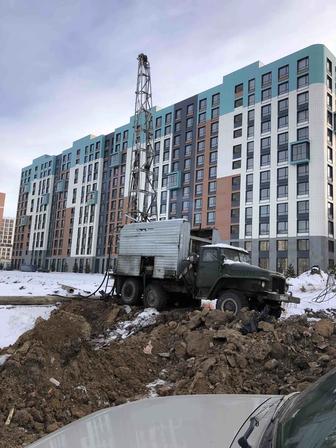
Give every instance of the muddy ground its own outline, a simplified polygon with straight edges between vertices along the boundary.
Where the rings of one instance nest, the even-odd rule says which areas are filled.
[[[135,308],[131,310],[119,305],[96,300],[67,302],[53,312],[48,322],[38,318],[35,328],[21,336],[15,345],[0,351],[0,355],[5,354],[11,355],[0,368],[0,448],[15,448],[25,446],[46,434],[96,410],[155,395],[219,393],[283,394],[303,390],[323,374],[336,366],[336,336],[333,322],[328,319],[313,321],[304,316],[276,322],[260,320],[260,316],[253,312],[243,310],[238,317],[215,310],[201,310],[179,309],[167,311],[151,317],[151,325],[142,329],[141,324],[131,330],[135,333],[122,340],[124,333],[113,332],[125,321],[132,321],[143,310]],[[14,409],[9,425],[4,424]]]

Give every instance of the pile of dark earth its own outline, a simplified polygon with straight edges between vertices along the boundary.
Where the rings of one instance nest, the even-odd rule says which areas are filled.
[[[336,338],[334,322],[329,319],[310,319],[305,315],[284,320],[261,320],[256,312],[243,309],[237,317],[215,310],[194,310],[178,309],[166,311],[154,316],[147,327],[134,326],[132,336],[112,339],[113,329],[120,328],[122,322],[134,320],[142,310],[135,308],[131,310],[116,304],[95,300],[67,302],[53,312],[48,320],[38,319],[33,329],[22,335],[14,345],[0,351],[0,355],[10,355],[0,367],[0,448],[13,448],[25,446],[46,434],[99,409],[156,395],[223,393],[272,394],[285,394],[302,390],[336,365]],[[252,322],[257,331],[248,332]]]

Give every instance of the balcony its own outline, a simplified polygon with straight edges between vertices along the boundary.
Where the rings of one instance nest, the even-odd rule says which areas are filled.
[[[179,171],[174,171],[176,172],[169,173],[167,177],[167,189],[177,189],[181,187],[181,172]]]
[[[56,192],[59,193],[63,192],[65,188],[65,182],[62,178],[62,180],[59,180],[56,184]]]
[[[290,163],[295,164],[309,162],[310,160],[310,142],[307,138],[306,140],[298,141],[290,144],[291,149],[290,154]]]
[[[111,160],[110,167],[116,167],[120,165],[121,163],[121,154],[120,152],[116,152],[116,153],[111,154]]]

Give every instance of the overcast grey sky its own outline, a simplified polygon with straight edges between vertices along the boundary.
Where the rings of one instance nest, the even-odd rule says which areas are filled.
[[[133,111],[137,64],[136,57],[140,51],[149,55],[152,71],[153,103],[160,106],[168,105],[220,83],[223,75],[257,60],[266,63],[313,43],[324,43],[336,54],[336,34],[334,25],[336,14],[336,2],[323,0],[284,0],[280,2],[265,0],[171,0],[167,1],[143,0],[0,0],[0,155],[0,190],[7,193],[5,214],[15,216],[20,170],[34,158],[44,153],[56,154],[72,145],[72,141],[91,133],[98,134],[111,132],[114,128],[127,122]]]

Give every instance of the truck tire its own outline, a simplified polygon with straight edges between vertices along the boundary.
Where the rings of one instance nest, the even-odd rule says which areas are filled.
[[[235,291],[229,290],[230,291],[225,291],[221,293],[218,299],[217,298],[216,309],[223,311],[231,311],[234,315],[238,314],[241,308],[245,307],[249,307],[248,301],[246,298]]]
[[[160,285],[153,283],[147,286],[144,292],[144,303],[145,307],[155,308],[160,311],[166,307],[168,300],[168,296],[167,294]]]
[[[139,280],[135,278],[129,277],[124,282],[121,289],[121,302],[126,305],[135,305],[139,303],[140,302],[141,292],[141,285]]]

